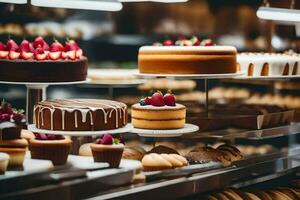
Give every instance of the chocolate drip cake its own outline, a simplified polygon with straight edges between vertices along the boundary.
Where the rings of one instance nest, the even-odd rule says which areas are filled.
[[[83,99],[57,99],[53,100],[48,100],[40,102],[36,105],[34,110],[35,116],[35,123],[37,128],[51,130],[76,131],[95,131],[108,130],[115,129],[123,127],[127,124],[128,117],[127,116],[127,108],[126,104],[119,102],[107,100]]]

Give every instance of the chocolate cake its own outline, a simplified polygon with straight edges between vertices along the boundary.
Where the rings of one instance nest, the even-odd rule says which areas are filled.
[[[128,117],[127,116],[127,108],[126,104],[119,102],[107,100],[83,99],[57,99],[53,100],[48,100],[40,102],[36,105],[34,110],[35,116],[35,123],[37,128],[51,130],[76,131],[93,131],[108,130],[115,129],[123,127],[127,124]]]
[[[0,58],[0,80],[3,81],[26,82],[30,81],[31,82],[60,82],[81,81],[86,80],[87,74],[88,62],[86,57],[82,57],[81,59],[77,60],[60,60],[56,61],[48,60],[41,61],[33,60],[7,60],[9,59],[1,60]]]

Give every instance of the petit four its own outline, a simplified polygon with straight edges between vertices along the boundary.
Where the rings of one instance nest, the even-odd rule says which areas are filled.
[[[131,146],[129,147],[125,147],[122,157],[122,158],[127,159],[133,160],[137,160],[141,161],[144,156],[146,153],[146,152],[142,147],[138,146]]]
[[[23,166],[23,162],[25,157],[26,149],[28,145],[28,143],[26,139],[15,139],[11,140],[0,140],[0,152],[6,153],[9,154],[10,157],[9,162],[9,167],[21,167]]]
[[[163,154],[178,154],[179,156],[179,153],[175,150],[169,147],[163,145],[159,145],[154,147],[149,151],[147,152],[148,154],[152,153]]]
[[[35,138],[30,140],[29,143],[29,149],[31,154],[31,158],[36,159],[38,159],[51,160],[54,165],[64,165],[66,162],[71,149],[72,141],[68,138],[65,137],[61,135],[56,135],[37,133],[36,135],[35,133]]]
[[[124,149],[124,142],[122,138],[118,139],[117,138],[113,138],[111,134],[106,134],[101,138],[96,141],[96,142],[91,144],[90,146],[92,151],[93,157],[95,162],[108,162],[111,168],[116,168],[119,166],[122,156]]]

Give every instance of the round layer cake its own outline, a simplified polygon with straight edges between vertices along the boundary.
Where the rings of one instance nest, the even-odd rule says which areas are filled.
[[[236,59],[237,51],[235,47],[229,46],[144,46],[139,49],[138,61],[138,65],[140,73],[155,74],[216,74],[233,73],[237,72],[237,66]]]
[[[41,61],[33,60],[27,60],[17,59],[19,60],[0,59],[0,81],[27,82],[61,82],[82,81],[86,80],[88,66],[88,62],[86,57],[82,57],[77,60],[56,60],[58,61],[46,60]]]
[[[123,127],[127,124],[128,119],[127,114],[127,108],[126,104],[119,102],[107,100],[85,99],[56,99],[52,100],[48,100],[40,102],[36,105],[34,110],[35,118],[35,123],[37,128],[51,130],[74,131],[93,131],[108,130],[117,129]]]
[[[132,120],[132,124],[135,128],[146,129],[176,129],[183,128],[185,123],[186,113],[186,108],[185,106],[180,104],[176,104],[175,106],[166,106],[168,105],[163,106],[141,105],[139,103],[132,105],[132,112],[131,110]]]

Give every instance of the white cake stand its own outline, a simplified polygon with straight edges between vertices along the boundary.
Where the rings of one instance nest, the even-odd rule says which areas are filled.
[[[88,82],[89,80],[82,81],[64,82],[21,82],[5,81],[0,81],[1,84],[20,85],[25,85],[27,89],[26,102],[26,117],[28,125],[33,123],[33,113],[34,105],[43,100],[46,100],[46,88],[50,85],[67,85],[80,84]]]
[[[246,75],[243,76],[235,77],[235,79],[242,80],[268,80],[266,81],[274,80],[285,80],[296,79],[300,78],[300,75],[290,75],[280,76],[282,75],[274,76],[244,76]]]
[[[195,125],[191,124],[185,124],[183,128],[179,129],[160,130],[156,130],[144,129],[135,128],[131,125],[132,128],[130,132],[138,134],[139,136],[146,137],[158,138],[161,137],[178,137],[183,135],[186,134],[195,132],[199,130],[199,127]]]
[[[99,136],[108,133],[113,134],[117,134],[129,132],[133,129],[132,128],[131,124],[128,124],[124,127],[118,129],[99,131],[61,131],[51,130],[41,129],[37,128],[35,124],[31,124],[27,126],[28,130],[33,132],[36,133],[52,134],[57,135],[61,135],[78,137],[83,136]]]

